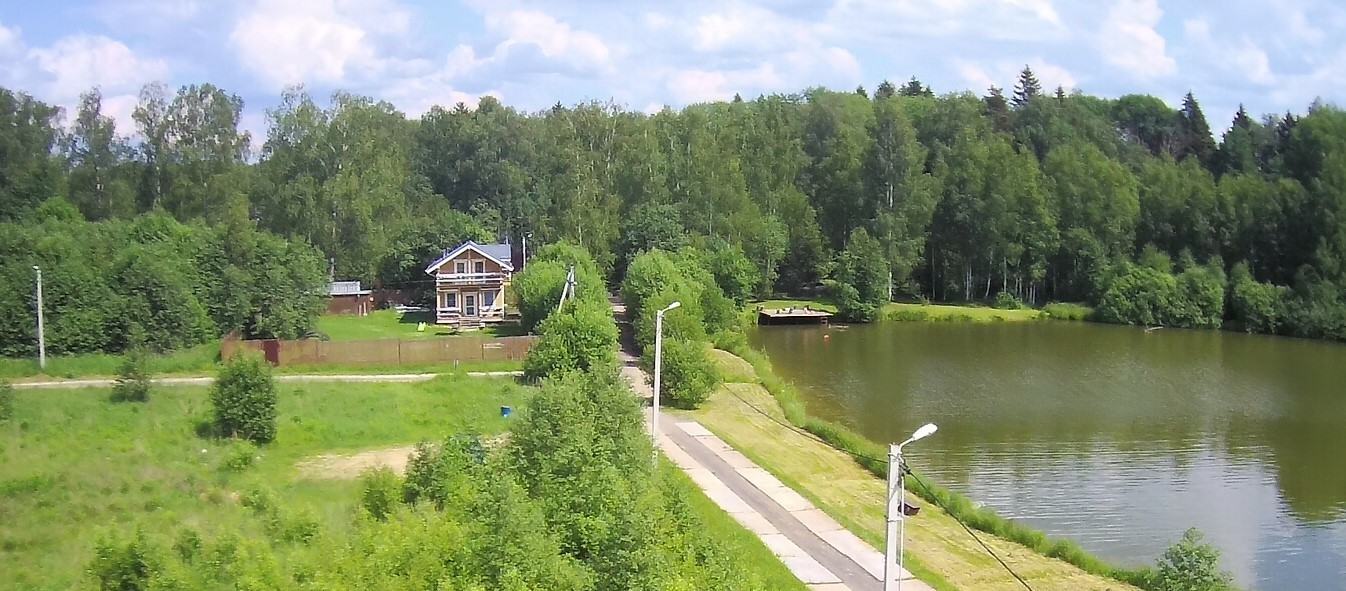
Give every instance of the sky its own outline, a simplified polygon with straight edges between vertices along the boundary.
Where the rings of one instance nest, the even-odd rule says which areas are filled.
[[[0,0],[0,85],[73,110],[80,93],[97,85],[104,95],[104,110],[129,135],[137,93],[146,82],[161,81],[172,87],[210,81],[245,100],[243,123],[257,141],[265,136],[267,109],[277,105],[283,88],[300,83],[320,100],[339,89],[386,100],[414,118],[435,105],[474,104],[484,94],[526,111],[592,100],[613,101],[632,110],[654,112],[662,107],[823,87],[848,90],[916,77],[940,93],[969,90],[983,95],[990,84],[1011,88],[1021,67],[1029,64],[1048,90],[1060,86],[1110,98],[1132,93],[1153,94],[1176,106],[1189,90],[1195,93],[1218,135],[1241,102],[1252,114],[1302,112],[1317,98],[1340,104],[1346,91],[1346,6],[1338,0],[1073,0],[435,0],[48,0],[40,3]]]

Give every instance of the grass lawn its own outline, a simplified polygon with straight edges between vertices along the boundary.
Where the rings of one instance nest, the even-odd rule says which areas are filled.
[[[14,379],[40,376],[69,378],[99,376],[116,376],[125,358],[121,355],[95,354],[65,356],[48,356],[45,371],[39,367],[36,359],[0,358],[0,379]],[[162,355],[147,356],[147,370],[157,375],[199,375],[213,372],[219,355],[219,342],[215,341],[184,350]]]
[[[845,454],[812,437],[783,426],[788,423],[773,397],[757,383],[726,383],[697,411],[686,413],[844,525],[879,550],[883,548],[885,483],[871,474]],[[921,506],[920,514],[908,520],[906,544],[909,571],[940,589],[1007,591],[1023,588],[965,533],[954,519],[935,506],[911,497],[911,502]],[[1116,581],[1092,575],[1062,561],[1048,558],[1018,544],[978,532],[984,540],[1037,590],[1128,590],[1135,589]]]
[[[524,333],[516,326],[489,326],[477,331],[454,333],[447,327],[435,325],[433,315],[429,312],[413,312],[402,314],[392,309],[376,311],[366,316],[346,315],[323,315],[317,319],[316,328],[334,341],[354,341],[358,340],[438,338],[458,335],[489,337],[516,336]],[[426,322],[426,328],[421,332],[418,328],[420,322]]]
[[[358,500],[357,483],[351,480],[311,479],[295,468],[298,461],[318,454],[343,453],[411,444],[469,430],[488,435],[505,431],[509,419],[500,418],[499,406],[521,407],[533,391],[510,380],[443,377],[429,382],[410,384],[279,384],[278,435],[275,443],[259,449],[237,443],[199,438],[194,431],[195,421],[208,413],[207,388],[155,388],[147,404],[115,404],[108,402],[106,390],[17,390],[14,419],[0,426],[0,571],[7,587],[19,589],[70,589],[81,583],[98,537],[110,531],[125,533],[139,526],[147,532],[170,532],[187,525],[205,534],[235,533],[250,537],[264,537],[261,523],[238,500],[256,485],[274,490],[281,506],[306,514],[338,532],[346,530]],[[252,456],[251,466],[230,470],[228,464],[246,464]]]
[[[929,304],[891,303],[884,306],[883,313],[884,320],[901,321],[968,321],[972,322],[1025,321],[1038,320],[1042,313],[1038,310],[1030,309],[1008,310],[975,306],[939,305]]]

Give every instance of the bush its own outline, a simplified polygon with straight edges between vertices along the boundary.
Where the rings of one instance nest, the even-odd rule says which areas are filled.
[[[1154,584],[1150,588],[1156,591],[1222,591],[1230,589],[1232,579],[1230,575],[1218,569],[1219,551],[1209,544],[1204,542],[1202,534],[1196,528],[1187,529],[1180,541],[1169,548],[1159,559],[1157,571],[1154,576]]]
[[[367,471],[361,477],[361,507],[377,520],[385,520],[393,511],[402,496],[401,491],[402,485],[397,475],[389,467],[381,466]]]
[[[838,281],[832,285],[833,296],[838,309],[838,313],[842,320],[852,322],[859,322],[863,323],[872,322],[878,319],[880,307],[872,301],[863,300],[858,290],[848,282]]]
[[[241,438],[260,444],[268,443],[274,440],[276,433],[276,407],[277,395],[270,367],[259,355],[239,355],[226,362],[211,389],[210,398],[213,409],[215,431],[221,436]]]
[[[1241,263],[1234,268],[1230,296],[1230,302],[1234,317],[1242,322],[1245,331],[1275,334],[1283,328],[1287,316],[1286,305],[1290,295],[1290,290],[1284,287],[1256,281],[1252,276],[1246,263]]]
[[[529,351],[524,362],[525,377],[536,380],[570,370],[602,372],[615,372],[617,365],[618,330],[607,306],[584,301],[568,302],[561,312],[551,315],[539,327],[541,336]]]
[[[110,398],[113,403],[126,402],[148,402],[151,385],[151,380],[145,371],[145,365],[144,358],[138,350],[127,355],[119,371],[119,376],[114,385]]]
[[[517,298],[517,303],[521,318],[521,326],[526,332],[531,332],[558,307],[568,269],[560,263],[551,261],[536,261],[530,263],[524,270],[514,277],[511,286]]]
[[[95,557],[90,571],[97,582],[99,589],[103,591],[138,591],[150,589],[152,581],[162,569],[164,561],[160,549],[150,544],[143,533],[138,530],[131,540],[123,544],[114,539],[105,539],[100,541],[95,548]]]
[[[8,381],[0,381],[0,423],[6,422],[12,418],[14,413],[14,388]]]
[[[1082,321],[1090,319],[1093,314],[1093,309],[1082,304],[1053,302],[1043,307],[1043,312],[1048,318],[1056,320],[1077,321]]]
[[[1020,310],[1026,307],[1022,301],[1015,295],[1006,291],[1002,291],[997,294],[993,303],[994,308],[1006,310]]]
[[[245,471],[252,466],[257,458],[257,448],[249,442],[245,441],[240,443],[226,455],[219,465],[219,470],[223,472],[238,473]]]
[[[664,338],[663,345],[661,375],[661,398],[666,398],[671,406],[688,409],[693,409],[706,400],[719,381],[719,376],[713,363],[709,356],[706,344],[700,341],[691,341],[675,338]]]

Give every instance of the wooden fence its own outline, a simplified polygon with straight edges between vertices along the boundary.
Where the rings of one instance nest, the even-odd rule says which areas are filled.
[[[289,340],[225,340],[221,345],[221,358],[226,359],[242,351],[255,351],[263,353],[269,363],[278,367],[313,365],[387,366],[448,364],[460,362],[522,360],[536,340],[537,336],[493,337],[454,337],[410,340],[392,339],[353,341]]]

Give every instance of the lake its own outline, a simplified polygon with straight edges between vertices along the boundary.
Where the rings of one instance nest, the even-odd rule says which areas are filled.
[[[937,423],[938,433],[903,450],[912,468],[1004,515],[1057,536],[1066,536],[1115,565],[1149,565],[1189,527],[1198,527],[1222,552],[1222,564],[1243,588],[1265,591],[1346,589],[1346,345],[1213,331],[1139,328],[1063,322],[997,323],[887,323],[846,327],[760,327],[750,332],[750,342],[768,353],[778,374],[796,384],[811,414],[844,424],[878,442],[900,442],[924,422]]]

